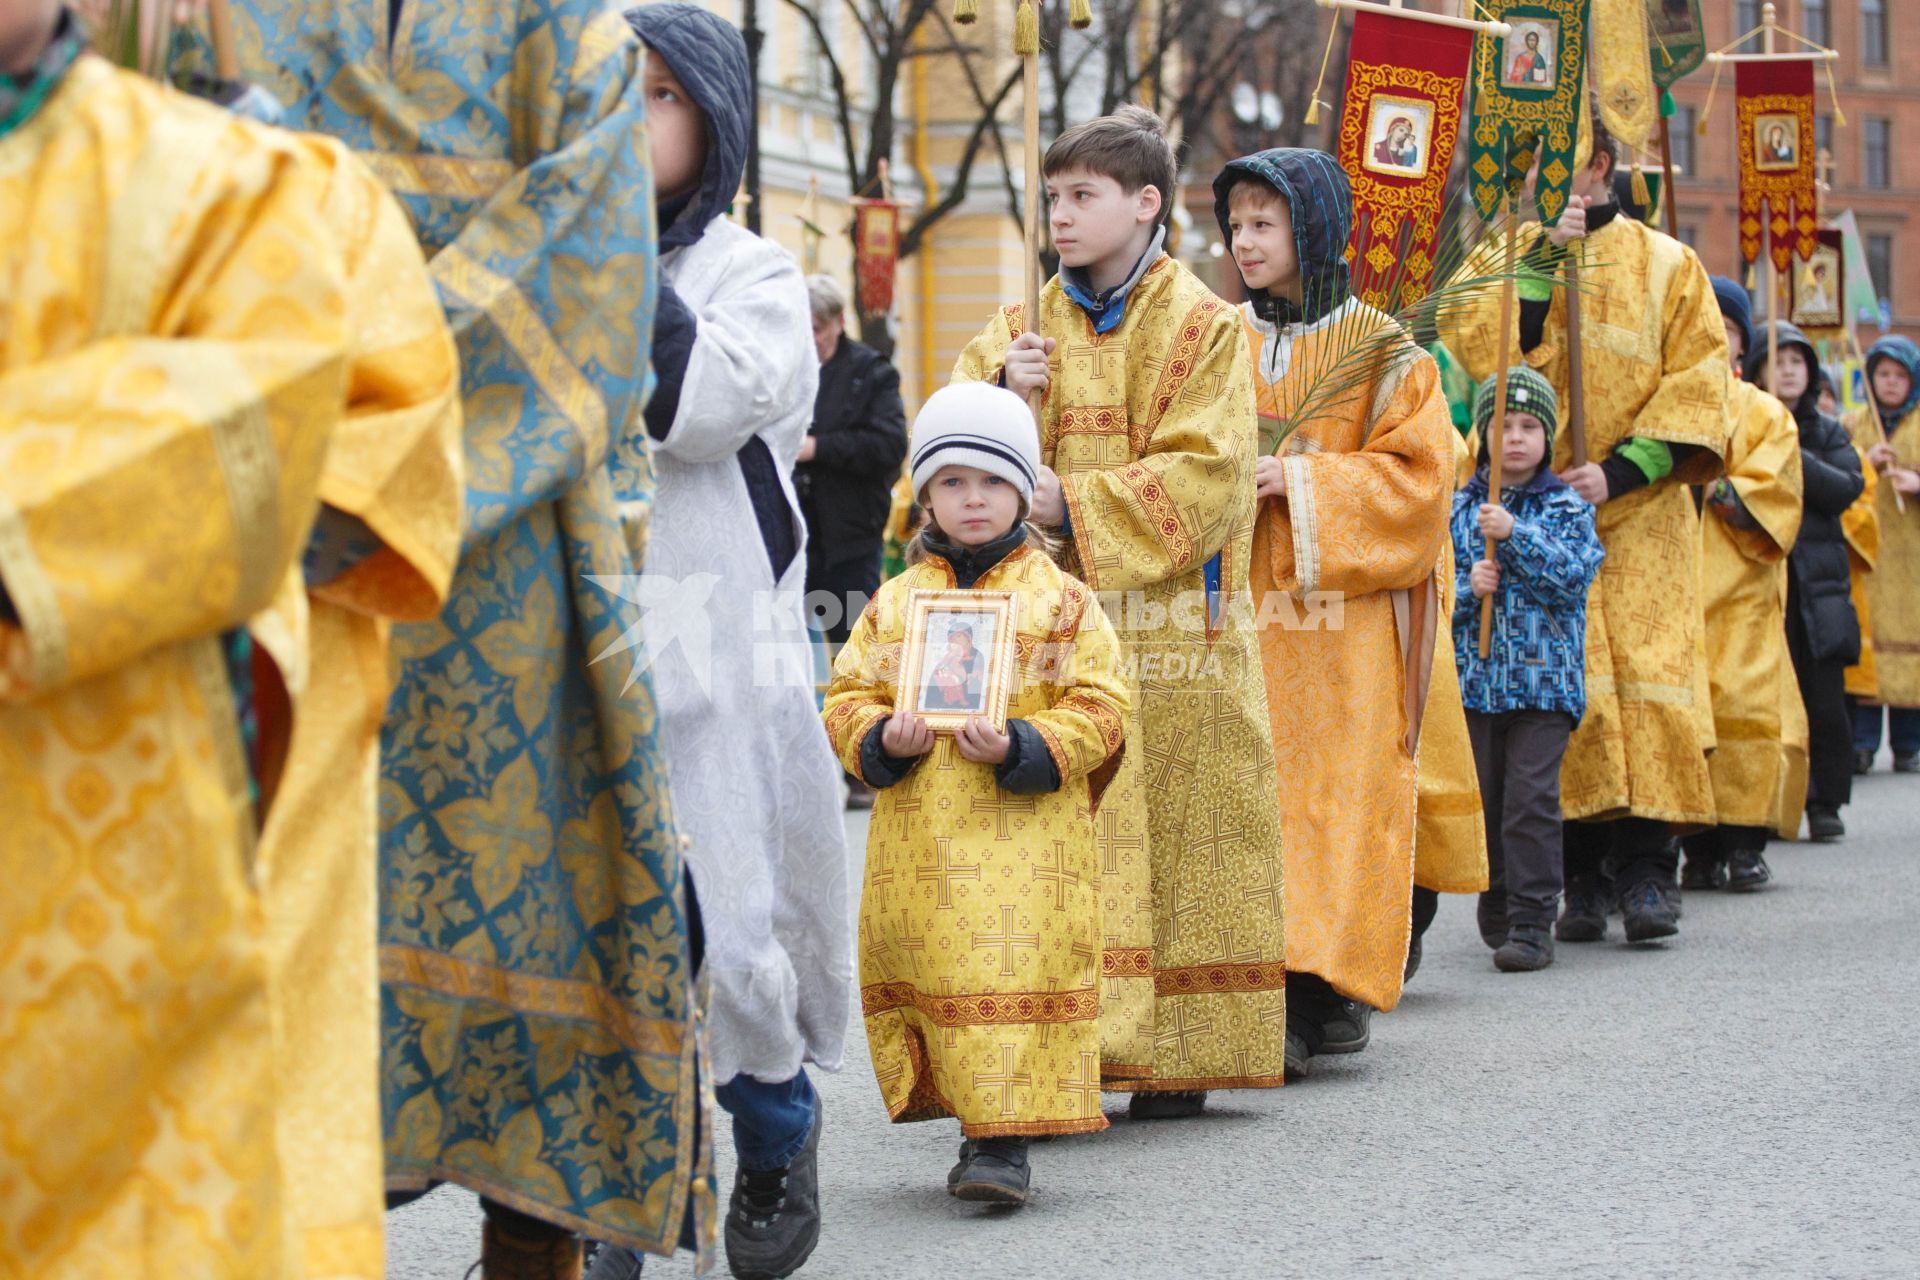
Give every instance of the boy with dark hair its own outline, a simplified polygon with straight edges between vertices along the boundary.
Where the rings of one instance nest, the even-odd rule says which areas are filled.
[[[1103,859],[1102,1054],[1106,1088],[1135,1092],[1130,1113],[1139,1119],[1197,1114],[1208,1088],[1277,1087],[1284,1077],[1284,937],[1277,795],[1248,587],[1255,429],[1246,342],[1235,312],[1161,249],[1176,164],[1158,117],[1131,106],[1063,133],[1046,154],[1045,173],[1060,272],[1042,291],[1037,318],[1005,306],[961,355],[955,380],[999,381],[1019,394],[1042,390],[1041,459],[1030,518],[1064,539],[1063,567],[1099,592],[1126,594],[1114,610],[1134,713],[1122,762],[1095,821]]]
[[[1491,375],[1504,347],[1551,382],[1562,405],[1571,394],[1566,291],[1555,280],[1572,253],[1581,251],[1587,462],[1575,467],[1569,435],[1557,439],[1553,464],[1561,479],[1598,508],[1597,529],[1608,554],[1588,596],[1587,711],[1569,743],[1562,775],[1562,803],[1569,822],[1565,845],[1566,901],[1556,932],[1560,941],[1597,941],[1605,936],[1612,870],[1629,942],[1647,942],[1677,933],[1675,825],[1704,826],[1715,820],[1706,749],[1711,734],[1700,607],[1698,519],[1688,486],[1716,479],[1727,434],[1727,346],[1707,274],[1692,249],[1619,213],[1612,189],[1613,142],[1595,112],[1591,162],[1577,173],[1566,210],[1552,229],[1530,224],[1521,230],[1521,250],[1534,278],[1521,281],[1513,329],[1501,338],[1499,291],[1490,289],[1443,318],[1442,335],[1478,378]]]

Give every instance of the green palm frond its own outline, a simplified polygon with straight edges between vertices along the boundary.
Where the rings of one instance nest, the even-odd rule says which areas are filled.
[[[175,31],[175,0],[79,0],[74,6],[92,35],[94,48],[103,56],[123,68],[156,78],[164,78]]]
[[[1344,306],[1320,340],[1316,368],[1302,371],[1310,381],[1286,420],[1260,442],[1267,453],[1275,451],[1299,425],[1325,418],[1350,416],[1353,406],[1419,359],[1437,336],[1443,315],[1479,305],[1508,285],[1538,277],[1535,268],[1519,258],[1509,271],[1502,251],[1505,223],[1484,224],[1463,183],[1442,212],[1431,286],[1414,278],[1404,240],[1395,246],[1394,266],[1377,284],[1388,305],[1380,308],[1357,303]],[[1363,262],[1374,244],[1363,234],[1354,257]]]

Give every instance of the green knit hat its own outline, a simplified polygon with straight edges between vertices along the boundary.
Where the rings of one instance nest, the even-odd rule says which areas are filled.
[[[1537,418],[1544,428],[1546,457],[1551,457],[1557,428],[1557,396],[1550,382],[1530,367],[1516,366],[1509,369],[1507,376],[1506,411],[1526,413]],[[1497,375],[1484,379],[1476,392],[1474,406],[1474,423],[1484,444],[1488,437],[1488,426],[1493,414]]]

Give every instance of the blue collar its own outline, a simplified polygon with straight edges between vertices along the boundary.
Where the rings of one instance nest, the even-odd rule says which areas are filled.
[[[1084,269],[1062,266],[1058,274],[1063,293],[1074,303],[1087,312],[1096,334],[1105,334],[1118,327],[1124,321],[1126,300],[1132,290],[1162,255],[1162,249],[1166,236],[1166,227],[1156,229],[1154,237],[1128,277],[1120,284],[1103,292],[1095,293]]]

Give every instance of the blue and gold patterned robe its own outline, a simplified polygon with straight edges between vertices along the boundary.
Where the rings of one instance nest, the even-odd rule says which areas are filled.
[[[636,610],[588,580],[637,574],[636,551],[623,536],[609,450],[635,424],[646,391],[655,274],[652,190],[641,118],[640,50],[617,9],[598,0],[409,0],[390,26],[390,0],[241,0],[235,14],[242,69],[289,106],[289,121],[345,140],[399,195],[425,248],[461,354],[469,479],[464,550],[447,609],[437,621],[398,629],[393,644],[404,665],[385,725],[381,787],[383,1084],[388,1185],[407,1189],[448,1178],[545,1219],[635,1248],[665,1253],[678,1241],[697,1161],[694,1012],[677,840],[670,817],[652,687],[618,662],[590,665],[636,622]],[[652,489],[644,451],[631,450],[618,479],[630,532]]]

